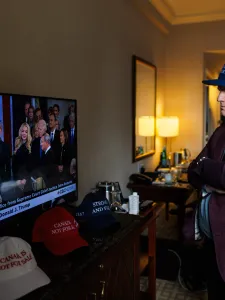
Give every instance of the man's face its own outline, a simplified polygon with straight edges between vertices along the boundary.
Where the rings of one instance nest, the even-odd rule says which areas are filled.
[[[28,116],[28,110],[30,106],[31,105],[27,103],[26,105],[25,103],[24,110],[26,117]]]
[[[33,108],[29,108],[28,112],[28,116],[30,120],[33,120],[34,112],[33,113]]]
[[[41,140],[40,144],[43,151],[46,151],[49,145],[48,144],[44,139],[44,137],[42,137]]]
[[[35,126],[34,137],[37,138],[39,137],[39,133],[38,126]]]
[[[59,129],[59,121],[57,119],[55,122],[55,127],[58,131]]]
[[[75,123],[73,118],[70,118],[69,120],[69,124],[70,128],[74,128]]]
[[[224,116],[225,116],[225,87],[219,87],[218,90],[219,90],[219,94],[217,100],[220,104],[221,115]]]
[[[74,113],[74,105],[70,105],[68,110],[69,112],[69,114]]]
[[[65,138],[64,133],[62,130],[60,133],[60,142],[61,144],[65,144]]]
[[[57,118],[58,114],[59,116],[59,111],[57,107],[53,107],[53,112]]]
[[[38,129],[39,137],[41,137],[46,133],[46,129],[44,125],[40,122],[38,124]]]
[[[55,126],[56,128],[56,123],[55,119],[53,115],[50,115],[49,120],[49,128],[53,130],[54,130]]]
[[[41,111],[40,110],[36,112],[36,116],[37,120],[40,120],[42,117]]]

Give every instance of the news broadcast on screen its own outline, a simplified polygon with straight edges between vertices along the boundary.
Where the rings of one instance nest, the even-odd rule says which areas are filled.
[[[59,99],[43,97],[37,97],[21,95],[0,94],[0,221],[35,207],[49,208],[59,201],[66,201],[70,202],[75,201],[77,193],[77,149],[76,100]]]

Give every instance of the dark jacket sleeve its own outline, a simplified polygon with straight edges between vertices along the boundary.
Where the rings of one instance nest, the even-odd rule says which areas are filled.
[[[6,176],[8,180],[10,177],[10,150],[8,144],[7,147],[6,145],[7,149],[6,152],[7,150],[6,161],[6,173],[7,175]]]
[[[214,188],[224,190],[225,188],[225,162],[217,161],[211,159],[207,159],[203,161],[202,161],[199,166],[200,178],[201,176],[203,183],[213,187]]]
[[[208,157],[209,153],[208,144],[207,144],[200,153],[191,163],[188,169],[188,181],[191,185],[197,189],[201,189],[204,184],[203,178],[201,177],[200,166],[198,163],[200,159],[204,157]],[[205,160],[201,161],[204,162],[204,161]]]
[[[203,149],[199,155],[193,160],[189,167],[188,172],[188,180],[191,185],[198,189],[201,189],[203,185],[209,185],[217,189],[225,189],[225,163],[221,161],[214,160],[210,158],[210,153],[211,143],[215,143],[215,135],[217,139],[219,135],[215,134],[220,130],[219,126],[215,131],[207,144]],[[201,161],[199,160],[204,157],[207,158]]]

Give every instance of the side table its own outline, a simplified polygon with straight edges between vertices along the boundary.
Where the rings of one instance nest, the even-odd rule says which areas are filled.
[[[148,268],[148,291],[147,293],[141,292],[140,294],[140,298],[141,300],[145,299],[149,299],[156,300],[156,220],[162,209],[162,205],[155,203],[153,203],[152,207],[151,207],[140,213],[140,219],[141,224],[139,232],[140,236],[145,229],[148,229],[148,246],[147,253],[138,253],[140,254],[140,276],[142,272],[143,271],[144,271],[147,266]],[[144,259],[144,262],[141,261],[145,256],[148,259]]]
[[[152,200],[158,203],[166,203],[166,217],[168,221],[169,213],[169,203],[173,203],[177,206],[178,212],[178,224],[179,238],[182,239],[182,230],[184,222],[185,210],[185,206],[186,202],[193,193],[195,193],[195,189],[188,184],[184,183],[185,184],[178,183],[174,185],[144,185],[134,184],[128,183],[127,187],[133,192],[137,192],[139,195],[141,200]]]

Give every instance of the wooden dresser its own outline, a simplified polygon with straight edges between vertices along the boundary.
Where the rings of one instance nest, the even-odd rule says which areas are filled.
[[[122,300],[127,299],[131,300],[146,299],[156,300],[155,242],[156,226],[156,219],[160,206],[154,205],[141,216],[135,216],[120,214],[114,214],[119,223],[119,227],[101,237],[95,237],[83,234],[90,245],[90,249],[78,249],[68,256],[61,258],[46,256],[38,250],[35,254],[38,264],[49,276],[52,280],[51,284],[36,291],[22,298],[24,300],[48,300],[53,299],[62,300],[98,300],[102,299],[107,300]],[[147,293],[140,292],[140,272],[148,265],[149,269],[149,285]],[[140,252],[140,233],[148,227],[148,250],[144,257]]]

